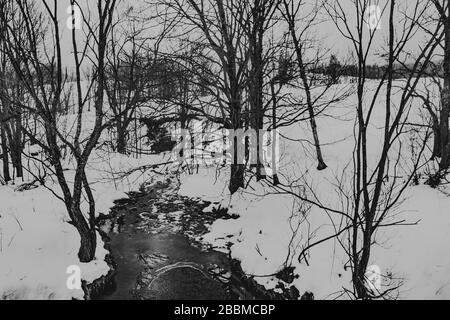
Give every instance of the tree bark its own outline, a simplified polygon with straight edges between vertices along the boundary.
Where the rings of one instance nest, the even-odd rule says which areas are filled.
[[[435,120],[433,117],[432,131],[433,130],[434,137],[433,146],[433,150],[431,160],[435,159],[436,157],[440,157],[442,156],[441,149],[441,131],[439,123],[439,120],[437,120],[437,115]]]
[[[116,127],[117,131],[117,144],[116,149],[117,147],[117,152],[121,154],[126,154],[127,150],[127,140],[126,138],[127,134],[126,130],[120,122],[119,120]]]
[[[289,23],[289,27],[295,48],[296,55],[302,81],[306,95],[307,105],[312,133],[317,156],[318,164],[317,168],[319,171],[328,168],[324,161],[322,153],[315,117],[314,106],[312,101],[311,92],[303,59],[302,45],[297,37],[295,29],[295,22],[292,17]]]
[[[23,178],[23,174],[22,153],[23,149],[22,132],[22,119],[20,113],[13,118],[11,118],[6,126],[6,133],[9,141],[9,145],[12,163],[15,170],[16,178]]]
[[[276,138],[276,128],[277,130],[276,113],[277,101],[275,91],[275,85],[273,81],[271,83],[272,106],[272,129],[273,133],[272,138],[272,173],[273,183],[275,186],[279,184],[281,184],[280,183],[277,172],[278,169],[276,165],[276,157],[275,159],[276,153],[276,146],[275,144],[277,143]]]
[[[445,20],[444,61],[443,60],[444,82],[443,89],[441,95],[441,101],[442,107],[440,115],[440,133],[441,155],[440,170],[447,170],[450,165],[450,152],[449,129],[450,103],[450,5],[447,11],[449,11]]]
[[[250,31],[250,59],[251,65],[249,86],[250,104],[250,127],[258,132],[263,129],[263,117],[264,115],[263,108],[263,53],[264,19],[265,21],[264,12],[265,8],[261,2],[256,0],[252,11],[253,23],[252,28]],[[258,181],[264,178],[263,167],[261,160],[261,145],[260,136],[258,133],[256,136],[256,176]]]
[[[75,219],[73,222],[76,228],[80,235],[80,247],[78,255],[80,262],[88,262],[92,261],[95,257],[96,247],[97,243],[96,238],[96,232],[95,228],[91,228],[85,219],[80,209],[73,207],[73,216]]]
[[[239,188],[245,188],[244,179],[245,166],[241,162],[241,155],[237,154],[240,150],[239,145],[243,143],[238,137],[234,137],[233,141],[230,141],[231,146],[233,149],[233,157],[231,165],[231,170],[229,186],[230,193],[233,194],[239,190]],[[231,113],[232,127],[235,131],[242,128],[241,120],[240,101],[239,100],[235,100],[232,104],[231,109]],[[237,99],[237,97],[234,98]]]
[[[8,146],[6,136],[4,129],[4,124],[0,122],[0,133],[1,137],[2,155],[3,171],[3,175],[5,182],[7,182],[11,181],[11,177],[9,169],[9,160],[8,151],[9,153]]]

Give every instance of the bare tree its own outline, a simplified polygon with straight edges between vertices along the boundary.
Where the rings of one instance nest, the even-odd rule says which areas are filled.
[[[128,129],[135,117],[136,111],[140,104],[144,100],[143,94],[146,83],[145,73],[148,68],[148,62],[142,53],[145,40],[141,42],[137,39],[141,30],[137,30],[135,22],[130,21],[131,30],[123,31],[122,40],[119,32],[114,31],[118,26],[114,27],[111,39],[111,54],[107,59],[106,69],[108,74],[108,80],[106,83],[106,90],[110,108],[113,112],[114,122],[116,130],[116,151],[125,155],[127,151],[127,143],[129,139]],[[120,21],[128,17],[120,17]]]
[[[311,89],[311,84],[307,74],[307,70],[308,64],[305,58],[305,39],[302,39],[307,33],[310,28],[314,26],[318,17],[320,6],[316,7],[306,15],[303,11],[305,4],[301,1],[283,0],[283,8],[281,11],[288,25],[289,31],[293,44],[297,60],[297,62],[306,97],[306,103],[316,151],[318,164],[317,169],[319,170],[323,170],[327,168],[323,158],[315,117],[317,112],[316,110],[315,101],[312,96]],[[301,21],[306,25],[300,29],[296,27],[302,13],[303,16]]]
[[[6,126],[7,124],[5,103],[3,101],[0,106],[0,140],[2,151],[3,174],[3,178],[4,182],[8,183],[11,179],[9,167],[9,151],[7,139],[6,134]],[[1,59],[0,64],[0,81],[4,82],[6,78],[6,73],[7,59],[2,48],[1,47],[0,56]],[[5,3],[2,2],[0,5],[0,9],[3,13],[3,11],[8,10]],[[0,28],[0,33],[3,35],[5,31],[5,26],[3,22]],[[3,47],[3,42],[0,42],[0,45]],[[0,86],[3,88],[5,86]]]
[[[8,152],[11,157],[14,170],[13,175],[19,178],[23,178],[22,154],[24,141],[22,134],[22,122],[23,112],[13,104],[11,97],[15,97],[15,99],[20,99],[23,103],[25,99],[24,92],[17,80],[16,76],[11,68],[11,65],[7,56],[2,48],[0,52],[0,95],[1,107],[0,111],[1,127],[1,136],[4,164],[3,162],[5,179],[7,181],[11,180],[9,169],[9,159]],[[1,11],[8,12],[8,21],[2,23],[2,34],[7,32],[5,23],[13,23],[15,31],[18,38],[22,37],[24,29],[20,23],[14,23],[14,9],[11,3],[2,3]],[[3,48],[4,44],[2,41],[1,45]]]
[[[127,7],[124,14],[119,16],[112,29],[112,35],[110,41],[110,55],[108,55],[106,64],[108,79],[106,88],[109,104],[113,114],[117,137],[116,148],[119,153],[125,154],[127,149],[127,143],[130,137],[128,133],[129,127],[132,122],[137,120],[137,114],[143,106],[147,109],[151,108],[151,102],[156,98],[153,92],[155,88],[152,83],[156,76],[165,77],[163,73],[154,74],[159,62],[159,46],[177,24],[177,20],[168,18],[166,13],[156,10],[154,3],[147,6],[137,7],[131,6]]]
[[[400,11],[395,0],[386,1],[384,5],[379,4],[384,10],[388,8],[389,20],[388,42],[385,56],[388,64],[374,91],[370,93],[370,103],[366,107],[365,95],[369,94],[367,86],[366,67],[376,29],[367,30],[366,17],[369,7],[368,1],[354,0],[352,6],[355,11],[356,29],[349,20],[347,12],[339,2],[326,6],[330,16],[344,36],[351,41],[358,64],[357,89],[357,121],[356,142],[353,160],[354,174],[350,210],[347,215],[350,219],[348,244],[347,251],[351,261],[353,285],[356,297],[363,299],[379,296],[383,293],[373,293],[368,289],[365,275],[368,265],[372,246],[377,229],[383,226],[387,215],[400,200],[403,192],[411,180],[418,166],[418,161],[413,164],[412,173],[405,173],[406,178],[401,182],[396,174],[400,162],[401,146],[400,138],[405,131],[405,125],[407,121],[415,89],[425,72],[436,46],[435,37],[439,38],[443,24],[438,24],[432,32],[432,37],[421,46],[421,52],[412,59],[412,65],[400,88],[400,98],[395,108],[393,107],[394,69],[394,62],[405,64],[405,47],[419,27],[429,5],[419,0],[414,2],[410,15]],[[382,141],[383,147],[374,166],[369,165],[367,129],[373,121],[374,108],[381,95],[382,87],[386,88],[384,122]],[[427,134],[420,145],[421,154],[426,145]],[[396,28],[396,19],[401,21],[401,27]],[[399,151],[393,148],[394,144],[399,144]]]
[[[214,77],[215,85],[211,92],[216,99],[215,103],[219,110],[225,128],[237,131],[243,129],[244,93],[247,81],[245,74],[249,58],[248,46],[243,26],[245,1],[204,0],[198,1],[189,0],[185,2],[176,0],[164,2],[167,6],[183,17],[186,28],[184,32],[189,32],[193,42],[199,42],[207,45],[207,56],[214,68]],[[242,142],[235,136],[231,144],[232,153],[231,166],[231,173],[229,187],[232,194],[245,185],[244,180],[245,166],[238,157]]]
[[[278,22],[276,16],[279,0],[255,0],[252,4],[242,7],[243,11],[248,10],[248,12],[243,20],[244,26],[248,40],[249,55],[248,88],[248,92],[250,109],[248,115],[250,122],[250,127],[258,131],[263,130],[265,114],[267,108],[264,99],[264,88],[267,83],[267,68],[271,66],[274,53],[273,48],[269,47],[266,42],[267,34]],[[259,135],[256,135],[256,176],[258,181],[264,177],[262,161],[260,157],[261,156],[262,142]]]
[[[20,40],[11,24],[7,24],[7,31],[3,35],[4,49],[21,83],[34,103],[30,106],[15,100],[16,105],[22,109],[34,114],[42,125],[44,139],[38,139],[27,128],[23,128],[24,134],[38,144],[48,155],[52,169],[56,177],[62,192],[62,197],[54,191],[55,196],[64,201],[68,214],[81,237],[81,244],[79,252],[80,261],[88,262],[94,259],[96,247],[95,212],[95,201],[86,174],[87,162],[98,141],[105,126],[103,105],[106,78],[105,69],[105,60],[108,37],[112,22],[116,0],[96,1],[97,19],[95,24],[84,14],[86,37],[83,48],[79,50],[77,30],[72,28],[72,43],[76,88],[76,115],[75,132],[71,139],[58,127],[58,117],[64,95],[66,80],[64,76],[61,43],[61,34],[58,19],[58,0],[50,1],[42,0],[43,12],[38,14],[31,10],[32,1],[16,0],[14,4],[25,27],[24,35],[26,45]],[[64,160],[61,153],[61,144],[70,149],[75,165],[75,174],[72,189],[63,165]],[[91,90],[95,90],[93,101],[95,116],[93,127],[87,134],[83,127],[85,113]],[[95,75],[85,93],[82,83],[82,64],[89,59],[94,64]],[[89,209],[86,217],[82,210],[82,197],[88,198]],[[44,33],[38,33],[39,25],[44,25],[49,29]],[[8,21],[4,10],[1,14],[2,21]],[[75,0],[71,0],[71,5],[81,7]],[[93,52],[92,56],[88,57],[88,52]]]
[[[438,140],[440,145],[436,155],[441,157],[439,168],[442,170],[447,170],[450,165],[450,137],[449,128],[450,106],[450,5],[448,0],[434,0],[432,1],[439,15],[440,22],[444,24],[444,36],[441,42],[443,42],[442,47],[444,52],[443,61],[443,84],[441,92],[441,109],[439,115],[439,123],[440,131]]]
[[[373,53],[373,41],[377,29],[368,28],[366,17],[371,3],[363,0],[352,0],[349,4],[354,14],[349,15],[349,8],[338,1],[324,3],[324,7],[335,25],[344,37],[350,41],[357,64],[355,124],[354,149],[351,162],[344,168],[334,184],[341,201],[338,206],[326,204],[308,183],[297,180],[287,185],[283,183],[274,187],[280,192],[290,194],[323,210],[330,220],[334,231],[319,240],[308,238],[299,255],[299,261],[308,263],[307,256],[311,249],[331,240],[336,240],[348,256],[352,274],[353,290],[348,291],[359,299],[383,298],[397,288],[392,286],[384,290],[374,290],[368,285],[366,274],[370,260],[372,247],[377,240],[377,231],[382,228],[409,224],[404,221],[388,222],[389,215],[401,201],[403,193],[417,172],[424,151],[427,145],[428,131],[418,140],[418,153],[409,169],[405,169],[402,156],[402,138],[408,130],[408,118],[411,110],[416,88],[426,72],[442,34],[442,23],[438,23],[417,52],[410,53],[405,49],[421,26],[421,22],[429,8],[429,3],[419,0],[407,11],[402,11],[395,0],[389,0],[377,3],[382,9],[383,14],[387,10],[389,17],[388,36],[387,45],[382,56],[387,62],[380,79],[370,80],[366,74],[369,56]],[[384,106],[382,115],[384,123],[381,134],[382,149],[375,154],[369,150],[368,128],[375,124],[375,108],[381,104]],[[401,79],[394,81],[395,63],[411,66]],[[296,191],[302,186],[309,191],[303,194]]]

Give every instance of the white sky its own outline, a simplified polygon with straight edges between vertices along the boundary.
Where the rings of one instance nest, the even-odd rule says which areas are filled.
[[[344,38],[336,27],[332,21],[324,21],[314,28],[315,37],[322,39],[322,45],[326,47],[331,48],[333,53],[337,53],[340,58],[347,57],[352,48],[350,41]],[[67,22],[70,17],[67,11],[70,4],[70,0],[58,0],[58,18],[60,22],[62,37],[63,56],[66,64],[69,66],[72,64],[73,58],[71,54],[72,49],[71,40],[71,30],[67,28]],[[380,30],[378,30],[373,43],[373,51],[370,57],[370,62],[380,62],[377,55],[385,45],[387,40],[388,22],[388,12],[386,11],[381,18],[380,26]],[[419,46],[425,38],[423,33],[418,33],[410,42],[407,48],[416,53],[420,50]],[[90,12],[94,21],[97,15],[95,0],[80,0],[80,5],[85,9],[88,5],[92,8],[84,12]],[[346,13],[350,19],[355,18],[355,10],[352,4],[353,0],[340,0],[341,5],[345,8]],[[127,5],[133,5],[137,6],[143,3],[143,0],[132,1],[130,0],[122,0],[118,11],[124,10]],[[403,9],[412,10],[411,6],[414,1],[409,0],[398,0],[398,6]],[[309,4],[313,3],[317,0],[303,0]],[[388,0],[380,0],[380,7]],[[321,19],[327,19],[325,11]],[[54,4],[52,0],[47,0],[50,5]],[[332,0],[328,2],[332,4]]]

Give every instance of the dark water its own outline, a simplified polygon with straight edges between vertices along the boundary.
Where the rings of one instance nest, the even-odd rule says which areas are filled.
[[[225,254],[210,250],[204,250],[194,245],[183,233],[188,227],[182,213],[187,209],[201,211],[201,208],[193,208],[191,204],[187,206],[176,196],[160,196],[174,191],[162,189],[158,191],[143,195],[117,209],[113,219],[102,221],[101,228],[110,238],[109,247],[116,265],[116,271],[112,288],[99,299],[110,300],[151,299],[159,300],[172,299],[231,299],[237,297],[231,293],[228,283],[231,276],[229,259]],[[164,212],[151,212],[156,209]]]

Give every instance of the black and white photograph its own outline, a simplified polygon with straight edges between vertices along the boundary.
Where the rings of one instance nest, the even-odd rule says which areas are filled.
[[[235,316],[269,316],[281,308],[274,301],[294,301],[299,308],[305,300],[450,300],[450,0],[0,0],[0,300],[107,300],[166,301],[171,319],[231,318]]]

